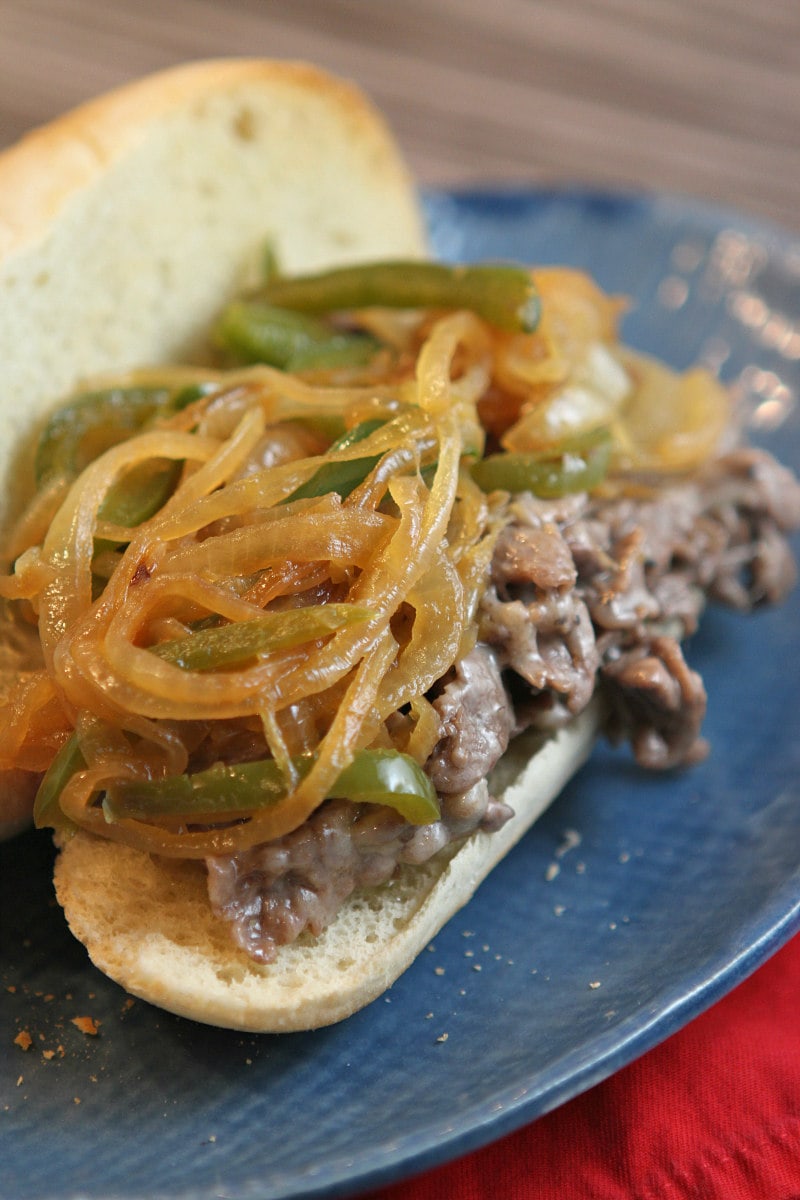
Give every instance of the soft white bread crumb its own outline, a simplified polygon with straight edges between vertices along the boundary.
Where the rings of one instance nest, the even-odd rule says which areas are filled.
[[[275,1032],[314,1028],[340,1021],[384,992],[458,909],[470,899],[477,886],[557,794],[589,753],[596,729],[596,714],[589,710],[566,729],[542,744],[541,739],[519,738],[502,762],[492,789],[513,807],[516,815],[496,834],[476,833],[451,854],[420,867],[405,866],[389,884],[355,894],[320,938],[303,935],[297,943],[281,948],[275,964],[260,966],[233,945],[226,922],[214,917],[208,903],[203,864],[169,862],[81,833],[65,844],[55,869],[56,891],[72,930],[99,968],[133,994],[174,1013],[206,1023],[248,1031]]]

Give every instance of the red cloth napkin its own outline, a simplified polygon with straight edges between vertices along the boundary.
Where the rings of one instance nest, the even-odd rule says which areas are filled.
[[[491,1196],[509,1200],[800,1200],[800,935],[750,977],[690,1025],[611,1078],[529,1126],[480,1151],[407,1182],[373,1194],[371,1200],[488,1200]]]

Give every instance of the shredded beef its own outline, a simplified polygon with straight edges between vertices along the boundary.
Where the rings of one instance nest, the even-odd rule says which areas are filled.
[[[483,779],[467,791],[443,797],[441,820],[428,825],[415,827],[387,808],[329,800],[301,827],[280,839],[236,854],[207,859],[209,895],[214,912],[231,922],[234,941],[258,962],[272,962],[278,946],[294,941],[304,929],[318,935],[331,921],[342,904],[356,888],[374,886],[389,880],[400,862],[423,864],[456,838],[462,838],[479,827],[493,832],[511,816],[511,809],[491,798]]]
[[[706,708],[706,696],[701,677],[688,667],[679,644],[673,637],[655,637],[649,642],[642,642],[630,648],[613,652],[604,661],[603,670],[609,707],[606,732],[612,737],[628,736],[639,765],[654,769],[662,769],[696,761],[705,755],[706,745],[699,735]]]
[[[706,751],[700,732],[707,702],[701,678],[688,668],[679,643],[694,632],[709,597],[743,610],[782,599],[795,581],[795,564],[784,533],[800,524],[800,487],[792,475],[762,451],[744,448],[714,462],[695,478],[660,489],[651,497],[584,500],[582,507],[525,496],[511,504],[510,523],[497,545],[490,586],[480,608],[480,636],[494,648],[504,669],[525,680],[533,693],[517,706],[518,723],[549,729],[564,722],[583,707],[599,681],[609,701],[609,735],[629,738],[638,762],[647,767],[665,768],[696,760]],[[546,571],[538,561],[525,578],[519,546],[533,534],[539,547],[542,533],[556,525],[561,540],[550,537],[559,571]],[[562,544],[568,546],[575,569],[575,584],[566,585]],[[559,626],[558,616],[568,612],[573,618]]]
[[[489,796],[485,779],[515,733],[528,726],[548,730],[563,725],[586,706],[598,686],[606,694],[609,736],[629,739],[638,762],[654,769],[695,761],[706,751],[700,732],[707,702],[701,678],[686,664],[680,643],[694,632],[708,598],[745,610],[782,599],[795,581],[795,564],[784,534],[800,525],[800,487],[792,475],[761,450],[740,449],[711,464],[699,475],[638,497],[591,498],[581,495],[550,501],[522,495],[509,504],[507,524],[497,540],[488,587],[478,608],[479,644],[437,685],[431,699],[441,721],[441,737],[426,767],[442,799],[442,820],[415,828],[387,809],[329,801],[298,830],[275,842],[232,855],[208,860],[209,892],[214,912],[231,922],[235,940],[257,961],[270,961],[279,945],[294,940],[304,928],[319,934],[354,889],[387,881],[401,862],[422,862],[476,828],[497,829],[512,813]]]
[[[432,703],[441,721],[441,739],[426,764],[426,770],[438,792],[448,794],[465,791],[486,777],[506,749],[515,725],[513,706],[502,680],[496,658],[488,647],[479,645],[455,664],[452,674]]]

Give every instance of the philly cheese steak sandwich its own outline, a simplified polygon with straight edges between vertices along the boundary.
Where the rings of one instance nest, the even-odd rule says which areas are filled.
[[[0,768],[8,832],[28,814],[57,836],[56,892],[72,929],[99,967],[137,996],[199,1021],[248,1030],[298,1030],[337,1021],[382,993],[469,895],[586,757],[598,731],[629,740],[639,763],[662,770],[702,756],[703,685],[681,651],[709,599],[745,609],[780,600],[795,579],[786,533],[800,523],[800,488],[787,470],[740,439],[728,392],[700,368],[681,375],[619,344],[620,303],[576,270],[507,265],[448,266],[428,260],[414,187],[382,120],[354,89],[301,64],[224,60],[173,70],[100,99],[30,137],[0,161],[0,383],[6,504]]]

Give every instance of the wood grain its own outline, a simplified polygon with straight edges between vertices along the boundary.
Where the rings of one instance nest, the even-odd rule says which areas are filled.
[[[425,183],[567,180],[673,191],[708,198],[800,228],[800,2],[794,0],[400,0],[394,3],[373,0],[147,0],[0,0],[0,145],[85,98],[132,77],[190,58],[226,54],[253,54],[307,58],[358,81],[386,112],[418,177]]]

